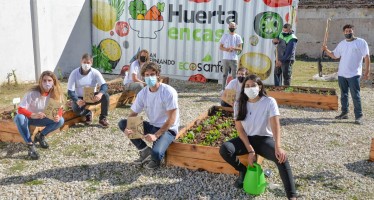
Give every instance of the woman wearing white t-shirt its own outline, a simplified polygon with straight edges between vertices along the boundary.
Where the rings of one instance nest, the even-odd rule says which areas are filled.
[[[252,166],[256,159],[256,154],[260,155],[265,158],[274,162],[277,165],[288,199],[296,199],[296,191],[291,168],[287,159],[286,152],[281,148],[279,113],[278,107],[275,99],[266,95],[266,92],[262,82],[256,75],[249,75],[244,81],[239,100],[234,106],[235,126],[240,136],[224,143],[220,149],[220,153],[223,159],[239,171],[239,176],[234,185],[238,188],[242,188],[247,167],[241,163],[237,157],[239,155],[243,155],[248,153],[248,163]]]
[[[148,51],[143,49],[137,55],[137,59],[133,62],[131,63],[129,71],[126,75],[124,79],[124,84],[125,90],[128,90],[133,91],[137,94],[138,92],[144,88],[145,82],[144,82],[140,72],[142,67],[145,63],[149,62],[149,53]]]
[[[230,81],[225,88],[226,89],[232,89],[236,91],[236,95],[235,100],[236,102],[239,98],[242,86],[242,84],[245,78],[248,74],[248,70],[246,68],[240,67],[237,72],[236,74],[236,78]],[[226,107],[232,107],[231,105],[223,101],[221,101],[221,106]],[[222,97],[223,93],[223,91],[221,95]]]
[[[39,158],[39,155],[36,150],[34,143],[38,142],[42,148],[48,148],[49,146],[45,140],[45,136],[50,133],[59,128],[64,124],[64,120],[62,116],[62,107],[56,116],[52,119],[47,118],[44,110],[50,100],[53,99],[58,102],[63,103],[62,96],[63,98],[61,87],[57,78],[53,72],[49,71],[44,71],[39,78],[38,85],[34,86],[24,97],[19,105],[18,109],[18,113],[15,117],[14,121],[17,126],[18,130],[22,136],[29,149],[28,154],[30,158],[35,160]],[[36,135],[33,143],[29,129],[29,125],[40,126],[46,127],[40,132]]]

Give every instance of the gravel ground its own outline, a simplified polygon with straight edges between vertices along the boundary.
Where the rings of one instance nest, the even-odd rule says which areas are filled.
[[[27,148],[22,144],[0,143],[0,199],[171,199],[286,199],[282,184],[274,164],[268,161],[264,161],[263,168],[273,170],[273,175],[266,180],[271,184],[265,193],[257,197],[250,196],[232,186],[236,176],[188,170],[181,168],[164,166],[160,169],[154,171],[141,168],[132,163],[138,155],[136,150],[117,128],[118,121],[129,113],[129,105],[111,111],[109,119],[111,127],[107,129],[99,128],[96,118],[94,124],[88,127],[78,125],[48,138],[51,147],[47,150],[39,149],[41,157],[38,161],[27,160]],[[338,111],[326,111],[318,109],[300,108],[280,106],[282,131],[282,143],[288,153],[294,175],[298,193],[302,199],[374,199],[374,162],[368,162],[371,138],[374,137],[374,115],[373,104],[374,94],[372,90],[366,88],[361,91],[365,118],[364,125],[360,126],[353,124],[354,116],[351,110],[348,120],[338,121],[334,119]],[[175,80],[171,80],[170,85],[174,86],[179,93],[179,100],[181,119],[181,125],[185,125],[213,105],[219,105],[218,93],[221,87],[215,83],[198,84]]]

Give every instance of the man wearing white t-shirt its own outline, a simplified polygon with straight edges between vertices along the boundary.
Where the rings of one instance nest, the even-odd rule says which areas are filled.
[[[83,54],[81,61],[81,67],[74,69],[69,76],[68,83],[68,95],[73,102],[72,107],[73,111],[77,114],[81,116],[85,116],[86,120],[85,123],[88,124],[92,123],[92,112],[84,107],[89,104],[83,100],[83,95],[84,87],[95,87],[95,94],[93,98],[95,104],[101,102],[101,111],[99,119],[99,123],[102,127],[107,128],[109,124],[107,120],[109,105],[109,94],[107,93],[108,87],[102,75],[98,70],[91,67],[93,62],[92,56],[88,54]],[[100,84],[100,90],[96,93],[96,86]]]
[[[357,124],[363,124],[362,117],[363,116],[362,111],[360,93],[360,78],[362,74],[362,61],[364,58],[365,64],[365,72],[363,76],[363,80],[368,80],[370,73],[370,60],[368,44],[364,39],[360,38],[354,36],[353,25],[348,24],[343,27],[343,32],[346,39],[340,42],[336,48],[332,52],[325,46],[321,47],[326,53],[329,56],[334,59],[340,58],[338,73],[338,81],[341,92],[341,98],[342,110],[341,114],[335,117],[337,119],[348,119],[348,90],[350,90],[354,106],[355,122]]]
[[[247,75],[248,77],[248,71],[246,68],[240,67],[237,72],[237,78],[234,79],[229,82],[225,88],[226,89],[232,89],[236,91],[235,101],[237,101],[239,99],[243,83],[243,82]],[[226,107],[232,107],[231,105],[223,101],[221,101],[221,106]],[[222,97],[223,93],[223,91],[221,95]]]
[[[178,132],[179,120],[178,95],[175,89],[168,85],[159,82],[160,72],[160,67],[155,62],[146,63],[141,70],[141,74],[145,79],[147,86],[140,91],[137,95],[137,97],[134,103],[131,107],[131,112],[128,117],[134,117],[144,110],[148,120],[143,122],[144,132],[144,139],[149,142],[153,142],[152,148],[148,147],[146,143],[141,139],[130,139],[139,151],[140,157],[133,163],[140,164],[145,164],[144,167],[148,169],[155,169],[159,167],[167,149],[174,140]],[[133,130],[127,129],[127,119],[123,119],[118,124],[120,129],[124,132],[126,136],[133,134]]]
[[[229,33],[224,34],[220,40],[220,45],[219,49],[223,52],[223,57],[222,61],[223,69],[223,75],[222,90],[224,90],[226,85],[226,81],[228,76],[229,70],[231,70],[232,76],[235,80],[236,76],[236,73],[235,75],[237,69],[238,57],[237,52],[242,50],[242,44],[243,42],[241,36],[235,33],[236,27],[236,26],[235,22],[230,22],[229,25],[229,29],[230,33]]]

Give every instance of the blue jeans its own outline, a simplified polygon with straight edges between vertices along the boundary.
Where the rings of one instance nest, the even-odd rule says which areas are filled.
[[[341,91],[341,97],[340,97],[342,108],[342,112],[344,113],[348,113],[349,102],[348,99],[348,90],[349,88],[351,94],[354,106],[354,110],[355,118],[359,118],[363,116],[362,111],[360,93],[360,76],[355,76],[350,78],[346,78],[339,76],[338,75],[338,79],[339,87]]]
[[[108,93],[104,93],[106,94],[103,94],[101,100],[95,103],[88,103],[85,105],[94,105],[100,103],[101,103],[101,113],[99,118],[100,120],[107,117],[108,116],[109,102],[110,97]],[[91,113],[91,111],[85,108],[86,106],[79,107],[77,103],[73,101],[72,108],[74,112],[75,113],[80,116],[84,116],[92,114]],[[79,99],[83,99],[83,97],[79,97]],[[95,93],[95,94],[96,95],[98,92]]]
[[[294,62],[294,60],[287,60],[289,61],[282,62],[282,64],[280,68],[275,68],[274,73],[274,85],[277,86],[282,86],[282,78],[283,80],[283,85],[288,86],[290,86],[291,82],[292,72],[292,66]]]
[[[27,118],[25,115],[21,114],[17,114],[14,119],[15,124],[16,123],[18,130],[26,143],[30,143],[32,142],[31,135],[29,130],[29,126],[31,125],[38,126],[42,126],[46,127],[41,131],[41,134],[45,136],[51,132],[61,127],[64,123],[64,118],[61,117],[59,121],[58,122],[54,122],[54,121],[48,118],[39,119],[35,119]]]
[[[160,138],[153,142],[152,151],[152,155],[151,153],[152,160],[157,161],[155,162],[160,162],[163,158],[167,149],[171,143],[175,140],[176,135],[177,134],[172,131],[168,130],[169,131],[164,132]],[[144,130],[144,134],[149,134],[147,133],[153,134],[157,132],[160,128],[150,125],[149,122],[145,121],[143,123]],[[141,139],[130,139],[130,140],[136,147],[139,150],[143,149],[147,147],[147,144]],[[118,124],[119,127],[121,131],[124,131],[127,125],[127,119],[122,119]]]

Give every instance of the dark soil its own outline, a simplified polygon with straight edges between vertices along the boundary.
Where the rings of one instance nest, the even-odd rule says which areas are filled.
[[[187,130],[185,135],[179,138],[178,142],[191,144],[195,144],[207,146],[219,147],[225,142],[229,140],[238,136],[238,134],[236,130],[232,112],[223,110],[216,109],[214,106],[210,111],[207,118],[200,120],[196,121],[194,126]]]

